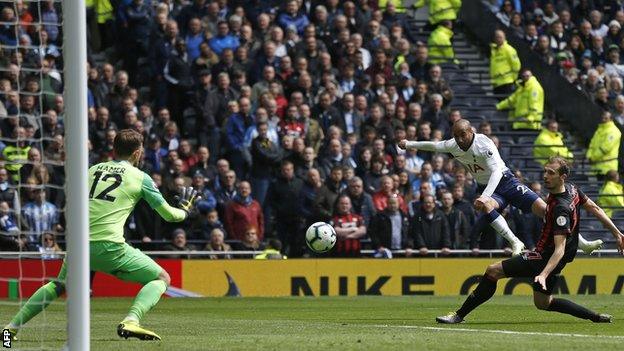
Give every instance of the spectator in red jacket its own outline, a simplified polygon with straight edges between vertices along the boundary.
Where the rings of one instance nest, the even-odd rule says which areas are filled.
[[[383,49],[379,49],[375,51],[374,63],[370,67],[366,69],[365,73],[371,77],[375,77],[377,74],[381,74],[388,80],[392,79],[392,72],[393,74],[392,68],[387,62],[387,57],[386,53]]]
[[[394,183],[391,177],[387,176],[383,176],[381,180],[380,190],[373,195],[373,203],[376,211],[380,212],[384,210],[387,206],[388,198],[392,196],[397,196],[399,200],[399,206],[401,210],[405,213],[407,212],[407,207],[405,203],[404,198],[394,190]]]
[[[263,239],[264,218],[262,209],[259,203],[251,198],[251,187],[248,181],[243,181],[239,183],[237,195],[227,204],[225,211],[225,216],[224,220],[226,229],[231,239],[242,240],[248,227],[253,227],[258,228],[257,235],[261,242]]]

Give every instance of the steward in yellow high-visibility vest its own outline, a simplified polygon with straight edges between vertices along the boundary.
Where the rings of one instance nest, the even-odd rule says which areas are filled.
[[[406,11],[406,7],[403,0],[379,0],[378,3],[378,9],[382,11],[385,11],[387,6],[390,4],[394,5],[396,14],[397,13],[405,13]]]
[[[268,244],[265,250],[261,253],[255,256],[254,259],[287,259],[287,256],[280,252],[282,245],[280,241],[276,239],[271,239]]]
[[[611,114],[607,111],[602,113],[601,122],[598,126],[592,138],[586,155],[590,162],[592,171],[598,174],[603,175],[612,170],[618,170],[618,160],[621,138],[621,132],[617,127],[611,118]]]
[[[457,15],[461,7],[461,0],[419,0],[414,3],[414,8],[419,8],[427,5],[429,10],[429,22],[434,26],[445,20],[453,21],[457,19]]]
[[[85,0],[86,6],[88,8],[94,8],[96,14],[97,24],[103,24],[108,21],[113,19],[113,7],[109,0]]]
[[[620,207],[624,208],[624,186],[619,181],[619,173],[615,170],[611,170],[607,172],[604,186],[600,189],[597,204],[602,207],[606,214],[611,218],[615,209],[612,207]]]
[[[560,156],[567,159],[569,163],[573,159],[573,155],[564,144],[563,135],[558,129],[558,123],[554,120],[550,120],[537,137],[534,142],[533,154],[536,161],[542,165],[545,165],[550,157],[555,156]]]
[[[491,45],[490,68],[490,78],[496,94],[509,94],[512,92],[512,88],[521,68],[521,63],[516,51],[512,46],[508,44],[505,37],[505,33],[501,30],[496,30],[494,36],[494,41]]]
[[[444,21],[431,33],[428,39],[429,58],[429,62],[435,64],[451,62],[457,64],[460,63],[456,60],[451,40],[454,34],[452,28],[452,22],[448,21]]]
[[[28,159],[28,153],[31,148],[26,141],[26,130],[22,127],[16,127],[13,134],[13,138],[17,139],[17,141],[5,147],[2,152],[3,159],[5,160],[5,168],[11,175],[12,179],[15,183],[19,183],[19,171],[23,165]],[[22,182],[26,181],[24,178]]]
[[[544,91],[540,84],[532,74],[530,70],[524,70],[521,75],[521,80],[519,80],[519,85],[515,92],[510,96],[496,105],[497,110],[501,110],[510,109],[509,118],[513,129],[523,129],[540,130],[544,107]]]

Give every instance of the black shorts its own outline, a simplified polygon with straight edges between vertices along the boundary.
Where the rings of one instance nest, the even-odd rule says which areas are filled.
[[[522,277],[533,278],[541,273],[548,262],[549,257],[542,257],[540,253],[534,252],[528,252],[502,261],[502,266],[506,277]],[[565,266],[566,262],[560,262],[558,266],[553,271],[546,279],[546,285],[547,289],[545,290],[538,284],[534,283],[532,284],[533,290],[549,295],[551,295],[558,279],[558,275]]]

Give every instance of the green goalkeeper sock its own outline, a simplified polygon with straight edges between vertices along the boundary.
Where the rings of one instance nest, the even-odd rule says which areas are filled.
[[[139,322],[152,307],[157,304],[162,294],[166,291],[167,287],[166,283],[161,280],[154,280],[144,285],[142,289],[140,290],[133,303],[128,314],[127,319],[132,319]]]
[[[37,290],[15,316],[11,321],[10,325],[17,328],[26,323],[42,311],[64,291],[64,287],[62,283],[53,282],[49,282]]]

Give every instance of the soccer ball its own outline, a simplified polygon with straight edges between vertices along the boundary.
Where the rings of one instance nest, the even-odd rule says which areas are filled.
[[[332,249],[335,244],[337,239],[335,230],[332,226],[324,222],[316,222],[309,227],[306,232],[306,242],[308,247],[313,251],[317,253],[323,253],[328,251]]]

